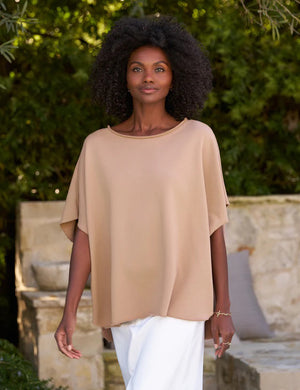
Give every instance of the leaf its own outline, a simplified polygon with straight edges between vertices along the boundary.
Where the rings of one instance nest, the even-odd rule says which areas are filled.
[[[15,58],[12,53],[4,50],[1,50],[1,55],[3,55],[6,60],[11,63],[14,58],[15,60]]]
[[[23,6],[20,16],[23,17],[26,11],[28,3],[27,4],[27,0],[26,0]]]
[[[0,48],[4,46],[6,46],[12,43],[17,39],[15,38],[14,38],[10,40],[5,42],[0,45]]]

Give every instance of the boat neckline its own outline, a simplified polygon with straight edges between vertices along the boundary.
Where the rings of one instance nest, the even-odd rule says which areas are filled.
[[[122,137],[140,139],[153,138],[163,136],[172,133],[177,129],[183,125],[188,119],[186,116],[184,119],[175,126],[172,128],[163,132],[157,134],[141,136],[136,135],[124,134],[126,133],[123,134],[111,128],[110,125],[107,125],[107,128],[111,133]]]

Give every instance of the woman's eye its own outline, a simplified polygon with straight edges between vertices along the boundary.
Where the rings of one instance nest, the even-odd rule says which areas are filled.
[[[133,67],[132,70],[134,72],[141,72],[144,70],[140,67]],[[155,67],[155,72],[165,72],[165,69],[162,67],[157,67],[156,69]]]

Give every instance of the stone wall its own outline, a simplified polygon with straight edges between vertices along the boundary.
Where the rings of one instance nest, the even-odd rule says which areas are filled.
[[[258,300],[271,327],[277,333],[293,333],[300,332],[300,313],[299,309],[300,299],[300,195],[281,196],[241,197],[230,197],[231,204],[229,208],[229,222],[225,228],[227,249],[228,253],[238,251],[245,248],[250,249],[250,265],[254,283],[254,287]]]

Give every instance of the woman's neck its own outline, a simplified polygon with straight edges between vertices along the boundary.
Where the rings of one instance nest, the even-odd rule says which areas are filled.
[[[126,122],[127,129],[136,134],[141,136],[145,135],[154,134],[161,132],[173,127],[178,123],[171,115],[166,112],[165,108],[160,106],[147,104],[147,106],[135,105],[133,112],[131,116]]]

